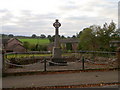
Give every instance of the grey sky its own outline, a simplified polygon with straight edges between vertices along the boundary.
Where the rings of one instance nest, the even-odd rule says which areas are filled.
[[[55,19],[59,19],[62,25],[60,28],[60,33],[61,35],[70,36],[75,34],[81,31],[83,28],[88,27],[95,24],[97,25],[101,25],[105,23],[105,22],[110,23],[112,19],[117,25],[118,19],[118,0],[3,0],[5,1],[0,0],[3,3],[0,3],[1,8],[0,9],[0,20],[1,20],[0,24],[2,31],[2,33],[8,34],[21,35],[26,35],[26,36],[34,34],[39,35],[41,34],[52,35],[54,34],[54,28],[52,25],[55,21]]]

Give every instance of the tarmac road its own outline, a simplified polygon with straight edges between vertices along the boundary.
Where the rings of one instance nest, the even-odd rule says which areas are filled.
[[[108,71],[104,72],[88,72],[72,73],[57,74],[53,74],[39,75],[33,75],[17,76],[8,76],[3,78],[3,88],[18,88],[33,87],[49,86],[54,86],[69,85],[74,85],[87,84],[102,83],[107,83],[118,82],[118,71]]]

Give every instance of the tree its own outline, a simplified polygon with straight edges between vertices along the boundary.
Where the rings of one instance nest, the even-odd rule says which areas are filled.
[[[30,37],[35,38],[37,37],[36,34],[34,34]]]
[[[9,38],[13,38],[15,36],[13,34],[9,34],[8,36]]]
[[[109,42],[112,40],[112,35],[114,35],[116,30],[116,26],[114,22],[113,21],[108,25],[107,23],[103,24],[103,26],[98,32],[97,30],[97,35],[99,42],[100,48],[101,50],[105,50],[109,51],[110,47],[109,43],[110,44]]]
[[[54,42],[55,36],[54,34],[50,39],[49,37],[50,42]]]
[[[24,43],[23,41],[23,45],[27,50],[31,48],[28,46],[30,46],[29,42],[25,41]]]
[[[87,28],[83,29],[83,30],[80,35],[80,42],[79,47],[80,49],[89,50],[98,50],[109,51],[111,50],[110,45],[109,41],[110,42],[112,39],[113,41],[113,35],[119,35],[117,34],[118,30],[116,30],[116,26],[114,22],[113,21],[108,25],[107,23],[103,24],[103,27],[97,26],[98,25],[93,25]]]
[[[31,44],[30,47],[31,52],[32,51],[36,51],[36,45],[35,44]]]
[[[39,45],[39,49],[38,47],[39,51],[47,51],[47,45]]]
[[[63,39],[66,37],[63,35],[60,37]]]
[[[47,38],[50,39],[51,37],[51,35],[48,35]]]
[[[41,33],[40,38],[46,38],[46,37],[43,33],[42,35]]]
[[[73,34],[72,38],[76,38],[75,34],[74,36]]]
[[[93,30],[89,27],[90,28],[85,28],[82,32],[82,34],[80,36],[80,41],[79,48],[85,50],[96,50],[97,44],[98,43],[94,41],[96,41],[96,37],[94,33],[93,34]]]
[[[69,36],[67,36],[67,38],[72,38]]]
[[[8,35],[4,34],[0,35],[3,37],[1,38],[8,38]]]
[[[81,31],[75,35],[77,36],[75,37],[80,38],[80,36],[82,33],[82,31]]]

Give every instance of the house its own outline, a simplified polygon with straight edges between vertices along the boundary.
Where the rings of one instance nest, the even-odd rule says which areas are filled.
[[[77,51],[78,49],[79,39],[75,38],[69,38],[65,39],[60,39],[60,46],[62,49],[63,50],[68,50]],[[53,46],[54,48],[54,43],[50,43],[48,46],[48,51],[52,51]]]
[[[80,40],[76,38],[68,38],[66,39],[62,39],[60,40],[61,46],[64,50],[68,50],[77,51],[78,49],[78,45]]]
[[[16,38],[12,38],[10,39],[2,39],[2,49],[6,50],[4,51],[7,52],[26,52],[26,50],[21,41],[20,41]]]

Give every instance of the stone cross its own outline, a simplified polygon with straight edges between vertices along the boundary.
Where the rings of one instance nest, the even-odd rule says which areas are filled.
[[[61,25],[58,21],[58,20],[57,18],[54,24],[53,22],[53,26],[55,27],[55,42],[54,47],[59,47],[59,28]]]
[[[61,25],[58,20],[57,18],[54,24],[53,22],[53,26],[55,27],[55,38],[54,43],[53,54],[53,58],[61,58],[61,52],[60,47],[59,43],[60,45],[59,40],[59,28]]]
[[[59,28],[61,25],[58,20],[57,18],[54,24],[53,22],[53,26],[55,27],[55,37],[53,50],[52,54],[53,54],[51,62],[49,62],[50,67],[51,66],[55,66],[53,65],[58,66],[66,66],[67,64],[67,62],[63,60],[65,59],[63,58],[62,57],[62,53],[60,47],[59,33]]]

